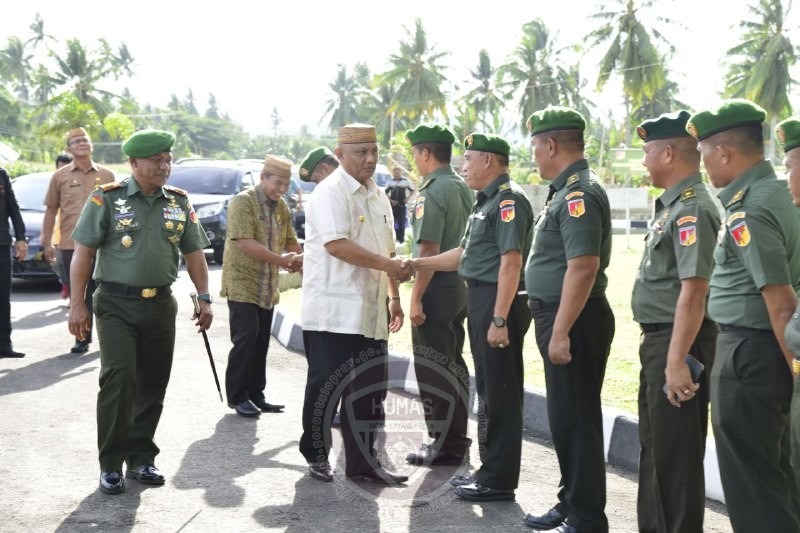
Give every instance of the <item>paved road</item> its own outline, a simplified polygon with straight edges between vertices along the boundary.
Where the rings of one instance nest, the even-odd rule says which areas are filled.
[[[184,272],[175,287],[180,306],[176,356],[157,441],[162,450],[156,462],[168,478],[166,486],[148,489],[130,481],[124,495],[110,497],[97,491],[95,408],[99,360],[96,349],[84,355],[65,354],[72,343],[65,324],[67,310],[56,289],[16,283],[12,303],[15,347],[28,354],[21,360],[0,359],[0,531],[119,532],[172,532],[257,531],[316,532],[528,531],[521,521],[526,512],[546,509],[553,501],[558,474],[555,454],[546,443],[527,438],[524,444],[521,483],[516,502],[472,504],[453,499],[445,484],[451,470],[410,469],[411,482],[407,488],[377,488],[349,483],[340,474],[332,485],[310,479],[297,449],[306,365],[303,356],[285,350],[273,339],[269,358],[268,401],[288,404],[285,414],[263,415],[258,421],[241,418],[219,402],[202,341],[192,328],[189,278]],[[621,471],[608,471],[608,511],[612,531],[635,531],[636,478]],[[386,403],[394,431],[406,431],[409,442],[419,442],[419,405],[409,398],[392,393]],[[229,346],[226,304],[215,303],[216,320],[209,336],[219,371],[223,375]],[[709,502],[705,531],[731,531],[722,506]],[[212,266],[212,287],[219,287],[219,269]],[[401,455],[396,448],[388,451],[391,457]]]

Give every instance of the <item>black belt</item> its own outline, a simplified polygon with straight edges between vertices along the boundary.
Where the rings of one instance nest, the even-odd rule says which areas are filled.
[[[640,323],[640,327],[642,331],[646,333],[650,333],[664,330],[668,330],[673,328],[673,323]]]
[[[557,309],[559,306],[559,302],[546,302],[542,300],[538,299],[530,298],[528,302],[528,306],[532,311]]]
[[[154,287],[139,287],[116,283],[103,281],[98,281],[98,286],[104,290],[111,293],[148,299],[161,295],[168,295],[172,293],[171,289],[171,285],[166,285]]]
[[[759,333],[771,333],[771,330],[755,328],[737,326],[722,324],[718,324],[719,330],[729,332],[740,332],[752,334]]]
[[[478,280],[472,279],[468,279],[464,278],[464,283],[466,287],[471,288],[486,286],[495,286],[498,284],[495,282],[489,282]]]

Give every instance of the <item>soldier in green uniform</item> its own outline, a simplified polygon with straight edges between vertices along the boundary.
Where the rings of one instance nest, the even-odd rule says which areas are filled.
[[[299,165],[299,175],[301,180],[318,184],[326,177],[332,173],[340,165],[332,151],[325,147],[319,147],[309,151]]]
[[[723,489],[730,519],[735,531],[800,531],[800,526],[794,504],[794,482],[790,479],[789,410],[792,388],[792,356],[785,343],[784,329],[795,308],[800,281],[800,220],[785,185],[777,181],[772,165],[764,159],[762,126],[766,116],[764,110],[749,101],[736,99],[725,102],[717,109],[695,113],[687,124],[687,131],[699,140],[698,148],[712,184],[721,190],[718,196],[725,210],[714,255],[715,264],[710,282],[708,313],[720,328],[716,346],[716,359],[710,378],[713,428]]]
[[[443,465],[460,465],[468,455],[470,441],[467,437],[467,410],[469,402],[469,374],[463,356],[465,333],[463,324],[467,314],[467,290],[456,272],[419,272],[415,279],[411,297],[410,315],[415,369],[431,444],[423,444],[418,452],[409,454],[406,459],[410,464]],[[419,125],[416,129],[408,131],[406,135],[413,148],[415,166],[423,179],[411,213],[412,257],[429,257],[458,248],[464,233],[474,199],[471,191],[450,165],[454,134],[442,125]]]
[[[473,501],[514,500],[519,477],[521,453],[523,390],[523,343],[530,321],[522,279],[523,259],[529,253],[532,234],[532,208],[522,189],[512,181],[508,174],[509,144],[499,136],[476,133],[465,138],[464,170],[469,187],[478,191],[466,232],[459,246],[436,256],[416,258],[410,262],[415,270],[458,271],[468,289],[467,301],[470,342],[475,364],[477,392],[480,400],[479,425],[479,447],[481,466],[473,475],[453,476],[450,481],[457,496]]]
[[[602,185],[590,170],[584,155],[584,118],[575,110],[559,107],[550,107],[532,114],[528,122],[535,159],[542,178],[552,180],[547,203],[535,226],[532,250],[525,271],[525,283],[535,326],[537,343],[544,363],[549,424],[561,471],[557,505],[542,515],[526,515],[525,524],[538,530],[608,532],[608,522],[604,512],[606,496],[604,442],[600,396],[607,361],[615,329],[614,316],[605,295],[607,280],[605,273],[611,254],[611,227],[609,203]]]
[[[690,112],[680,111],[643,122],[636,130],[644,143],[644,163],[654,186],[666,190],[655,202],[655,215],[646,239],[646,246],[633,289],[632,300],[633,319],[640,324],[642,332],[640,344],[639,435],[641,447],[639,466],[638,523],[640,532],[702,533],[705,506],[704,457],[708,423],[709,386],[708,375],[713,364],[717,325],[706,319],[706,300],[713,263],[713,252],[720,222],[719,208],[699,172],[700,158],[695,140],[685,130]],[[686,361],[688,353],[705,366],[705,371],[695,384]]]
[[[800,381],[796,378],[800,372],[800,306],[799,304],[785,328],[785,340],[789,349],[793,355],[794,390],[791,402],[790,416],[791,438],[791,461],[793,466],[796,492],[800,484]],[[783,121],[777,125],[776,134],[782,145],[785,154],[784,163],[788,176],[789,187],[795,207],[800,207],[800,117],[793,117]],[[796,503],[798,509],[800,509],[800,498]]]
[[[129,137],[122,146],[132,169],[132,178],[102,186],[91,194],[82,212],[73,236],[76,243],[71,272],[70,332],[83,340],[91,323],[84,296],[93,260],[96,256],[95,278],[98,283],[94,304],[101,355],[101,365],[97,406],[97,429],[100,469],[100,490],[116,495],[124,490],[123,462],[127,464],[127,476],[145,484],[160,485],[166,480],[153,463],[159,450],[153,439],[162,410],[173,358],[177,304],[170,287],[178,275],[179,254],[183,254],[188,272],[199,294],[200,310],[196,323],[200,330],[206,330],[212,322],[207,268],[202,249],[209,244],[185,191],[165,185],[170,173],[174,134],[157,130],[142,130]]]

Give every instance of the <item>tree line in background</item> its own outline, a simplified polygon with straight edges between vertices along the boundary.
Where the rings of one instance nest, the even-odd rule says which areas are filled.
[[[548,105],[570,106],[581,111],[594,126],[592,135],[587,136],[589,156],[601,171],[608,165],[610,147],[631,145],[636,124],[662,113],[688,107],[679,100],[680,87],[672,80],[674,47],[665,36],[666,29],[681,26],[677,21],[658,15],[655,0],[602,0],[592,18],[597,27],[578,45],[562,46],[543,20],[535,19],[522,25],[522,37],[505,62],[497,65],[485,50],[480,51],[467,81],[452,84],[445,76],[448,52],[434,49],[419,18],[389,59],[390,70],[374,74],[366,63],[340,64],[334,79],[329,82],[330,96],[323,115],[330,135],[321,139],[311,134],[306,126],[292,136],[281,132],[279,108],[272,108],[272,135],[251,136],[221,111],[213,94],[208,95],[206,110],[201,114],[191,89],[182,99],[174,93],[165,109],[139,103],[127,89],[116,95],[100,87],[132,77],[133,55],[124,43],[115,48],[102,38],[93,49],[74,37],[61,44],[46,33],[43,18],[37,14],[26,40],[12,35],[0,53],[0,139],[17,148],[26,160],[50,162],[63,147],[63,131],[78,125],[86,127],[95,141],[95,158],[108,163],[121,162],[120,141],[137,129],[151,126],[176,132],[175,157],[261,158],[265,152],[279,153],[298,161],[309,149],[321,143],[331,146],[337,128],[350,122],[376,123],[381,144],[400,160],[410,152],[402,132],[425,120],[447,122],[460,139],[473,131],[492,131],[515,137],[525,133],[525,118]],[[768,155],[774,159],[774,122],[792,113],[789,96],[796,83],[789,74],[799,51],[791,41],[785,22],[792,0],[750,0],[748,18],[740,22],[738,43],[722,58],[729,66],[719,94],[724,97],[742,97],[755,101],[768,111],[771,123],[765,132],[770,140]],[[625,118],[616,122],[589,99],[613,78],[620,79]],[[528,181],[533,167],[529,147],[522,143],[514,145],[512,175],[520,181]],[[593,80],[580,73],[584,49],[604,51]]]

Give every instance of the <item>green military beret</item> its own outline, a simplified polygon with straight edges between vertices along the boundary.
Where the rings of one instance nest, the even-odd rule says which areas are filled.
[[[646,142],[654,140],[677,138],[690,136],[686,129],[687,123],[691,115],[688,111],[684,110],[663,114],[656,118],[644,121],[637,128],[637,133],[641,139]]]
[[[422,123],[413,130],[408,130],[405,134],[412,146],[422,143],[432,143],[453,144],[455,140],[454,134],[445,126],[434,124],[427,125]]]
[[[123,142],[122,147],[123,153],[129,157],[136,158],[146,158],[164,152],[170,151],[176,140],[175,135],[170,132],[160,130],[144,129],[136,132]]]
[[[795,148],[800,147],[800,117],[791,117],[779,123],[776,128],[776,135],[781,143],[784,151],[787,152]]]
[[[763,123],[766,118],[766,111],[756,104],[745,99],[732,99],[723,102],[717,110],[701,111],[691,116],[686,126],[686,131],[699,141],[703,140],[716,134],[730,129]]]
[[[307,182],[310,181],[310,177],[316,167],[325,156],[332,156],[335,154],[325,147],[319,147],[309,151],[300,164],[299,173],[300,179]]]
[[[464,148],[467,150],[472,150],[493,153],[508,157],[510,153],[510,147],[508,142],[500,136],[489,134],[474,133],[467,136],[464,141]]]
[[[532,136],[542,133],[555,130],[570,130],[575,129],[583,131],[586,126],[586,121],[580,113],[570,108],[555,106],[549,106],[543,110],[540,110],[532,114],[528,119],[526,125]]]

